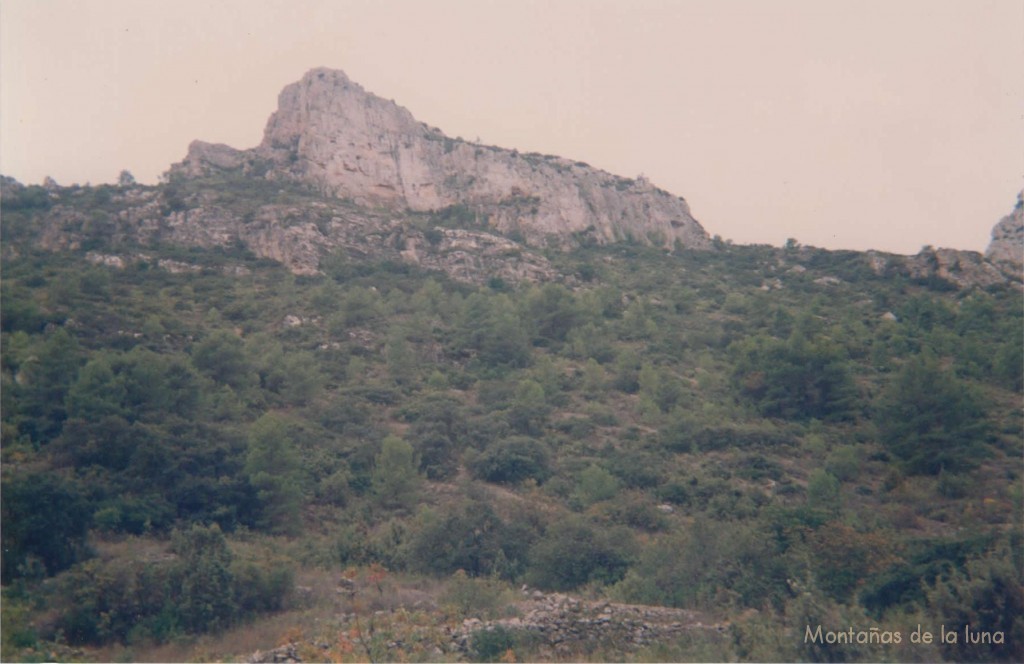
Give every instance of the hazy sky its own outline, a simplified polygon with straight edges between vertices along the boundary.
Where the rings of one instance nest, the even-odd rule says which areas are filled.
[[[567,156],[629,178],[643,173],[656,185],[685,197],[707,231],[741,243],[783,244],[788,237],[816,246],[915,253],[925,244],[983,250],[992,226],[1011,209],[1024,182],[1024,8],[1023,0],[352,0],[4,0],[0,6],[0,172],[32,184],[49,174],[62,184],[112,182],[123,168],[149,184],[184,155],[193,138],[245,148],[257,145],[280,90],[315,66],[339,68],[370,91],[393,100],[449,135],[511,148]]]

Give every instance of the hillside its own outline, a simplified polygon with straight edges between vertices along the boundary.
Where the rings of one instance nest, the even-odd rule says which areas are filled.
[[[1024,589],[1022,585],[1024,320],[1018,251],[1021,204],[998,226],[989,256],[928,247],[916,256],[729,244],[679,216],[675,239],[598,224],[581,234],[570,220],[547,242],[548,193],[510,217],[504,200],[471,186],[418,203],[422,185],[373,198],[370,180],[346,179],[287,118],[289,108],[320,108],[317,70],[286,91],[263,144],[250,152],[197,144],[161,185],[38,186],[2,180],[2,559],[3,661],[366,660],[748,661],[1020,661],[1024,656]],[[579,166],[565,169],[583,199],[593,178],[637,203],[680,199]],[[477,150],[466,142],[423,156],[433,130],[411,123],[416,139],[392,160],[407,185],[416,164]],[[911,643],[918,626],[960,633],[959,643]],[[407,117],[396,105],[362,97],[381,119]],[[522,158],[505,151],[487,169]]]

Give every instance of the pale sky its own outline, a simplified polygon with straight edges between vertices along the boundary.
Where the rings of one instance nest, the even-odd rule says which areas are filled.
[[[452,137],[573,158],[622,176],[645,175],[656,185],[684,198],[707,231],[739,243],[783,244],[788,238],[819,247],[916,253],[924,244],[983,251],[995,222],[1010,212],[1024,183],[1024,0],[4,0],[0,6],[0,171],[30,185],[50,175],[60,184],[113,182],[123,168],[148,184],[183,156],[193,138],[245,149],[257,145],[280,90],[316,66],[340,68],[369,91],[396,102]]]

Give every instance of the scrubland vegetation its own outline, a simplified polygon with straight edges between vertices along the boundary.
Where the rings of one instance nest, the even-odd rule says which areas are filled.
[[[603,650],[576,653],[578,659],[711,660],[1019,660],[1024,656],[1021,404],[1024,320],[1020,292],[1011,289],[957,290],[942,282],[878,275],[854,252],[718,244],[716,251],[671,253],[628,244],[549,254],[565,283],[469,286],[409,266],[337,254],[323,261],[324,276],[298,277],[243,252],[157,246],[146,251],[201,266],[199,272],[174,274],[140,258],[119,269],[88,263],[83,252],[49,253],[33,249],[31,219],[47,200],[29,187],[21,198],[4,201],[2,324],[3,660],[240,658],[293,637],[328,638],[332,647],[307,656],[340,660],[532,657],[538,645],[511,632],[482,635],[469,653],[451,653],[426,636],[404,638],[400,656],[386,645],[417,625],[436,627],[506,611],[522,586],[617,601],[696,609],[728,625],[721,631],[629,653]],[[1003,643],[873,646],[807,643],[804,628],[910,630],[917,625],[1004,633]],[[365,616],[355,637],[332,632],[338,612]],[[102,196],[92,191],[88,210],[102,227]],[[245,266],[246,273],[226,275],[223,266]]]

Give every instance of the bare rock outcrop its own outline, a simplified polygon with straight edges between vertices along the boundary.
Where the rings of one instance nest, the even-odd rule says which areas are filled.
[[[993,229],[991,242],[984,255],[977,252],[943,248],[925,247],[915,256],[897,256],[871,251],[864,254],[869,265],[877,275],[898,274],[919,280],[940,279],[958,288],[986,288],[1005,285],[1019,289],[1024,288],[1024,192],[1020,192],[1014,212],[1002,219]]]
[[[865,259],[873,272],[880,276],[892,276],[899,275],[920,281],[941,280],[953,287],[962,289],[973,288],[986,288],[1003,285],[1020,286],[1020,278],[985,259],[983,255],[978,252],[941,248],[925,247],[918,254],[910,256],[895,255],[872,251],[865,253]]]
[[[189,146],[186,159],[177,166],[180,172],[188,176],[201,176],[210,168],[231,170],[241,167],[246,161],[244,152],[223,144],[213,144],[200,141],[193,141]]]
[[[369,93],[338,70],[315,69],[280,92],[278,109],[269,119],[262,144],[248,152],[194,141],[184,161],[172,167],[172,172],[192,177],[235,167],[266,178],[288,179],[312,185],[326,195],[393,210],[434,211],[458,205],[473,211],[499,232],[518,234],[532,246],[568,246],[587,240],[603,243],[628,240],[668,247],[706,248],[710,245],[706,232],[692,216],[686,201],[656,188],[644,179],[628,180],[568,159],[485,146],[447,137],[439,130],[417,121],[407,109]]]
[[[1012,213],[1003,218],[992,230],[992,239],[985,253],[986,258],[992,262],[1018,272],[1024,270],[1024,190],[1018,194],[1017,202]]]
[[[376,211],[313,197],[301,203],[252,205],[244,209],[205,200],[202,196],[182,202],[179,209],[168,209],[165,196],[153,191],[129,190],[113,198],[107,205],[120,207],[100,225],[72,205],[60,202],[40,214],[35,229],[35,244],[49,251],[74,251],[85,245],[100,243],[109,251],[123,247],[130,250],[130,255],[94,253],[88,260],[116,268],[136,260],[151,260],[136,249],[162,243],[211,249],[243,247],[258,257],[277,261],[297,275],[319,274],[321,259],[339,250],[352,258],[404,262],[445,274],[458,281],[483,284],[498,278],[510,284],[556,280],[562,278],[545,257],[505,237],[480,230],[453,229],[432,225],[430,216]],[[174,271],[170,264],[157,266]]]
[[[909,258],[906,263],[910,278],[925,279],[933,276],[944,280],[960,288],[979,287],[983,288],[1006,283],[1007,279],[1003,272],[993,264],[985,260],[979,252],[940,248],[926,248],[914,256]]]

